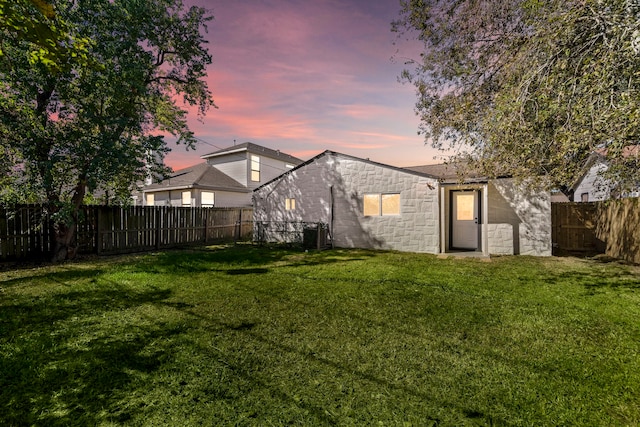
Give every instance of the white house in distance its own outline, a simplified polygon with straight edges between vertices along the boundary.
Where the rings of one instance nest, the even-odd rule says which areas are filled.
[[[605,200],[612,198],[629,197],[640,197],[640,187],[632,191],[623,193],[617,190],[615,184],[605,179],[601,178],[600,174],[608,169],[606,154],[606,149],[600,149],[593,152],[587,161],[582,174],[570,189],[570,193],[573,202],[589,202]],[[640,145],[626,146],[622,152],[622,156],[627,160],[631,161],[635,160],[636,164],[640,158]]]
[[[443,165],[420,166],[411,168],[399,168],[331,151],[325,151],[254,190],[254,225],[261,238],[270,241],[282,241],[287,238],[282,232],[283,224],[301,222],[326,224],[335,247],[385,249],[436,254],[469,251],[478,252],[484,255],[521,254],[544,256],[551,256],[551,205],[549,191],[531,191],[509,178],[490,180],[480,177],[469,177],[461,183],[454,169]]]
[[[176,171],[169,177],[159,182],[146,185],[143,189],[143,203],[147,206],[219,207],[242,207],[251,206],[251,196],[254,189],[300,164],[302,160],[282,152],[248,142],[222,149],[200,157],[206,161],[197,165]]]

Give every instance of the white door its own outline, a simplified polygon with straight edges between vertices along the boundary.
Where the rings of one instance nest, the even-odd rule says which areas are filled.
[[[479,191],[453,191],[451,194],[452,198],[451,221],[451,247],[455,249],[477,250],[479,241]]]

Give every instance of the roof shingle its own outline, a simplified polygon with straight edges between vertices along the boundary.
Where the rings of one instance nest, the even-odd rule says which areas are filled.
[[[220,156],[231,153],[242,151],[246,151],[267,156],[272,158],[281,159],[284,161],[297,165],[303,162],[302,160],[288,154],[249,142],[238,144],[233,146],[218,150],[200,157],[204,159]]]
[[[205,162],[190,167],[175,171],[172,175],[160,182],[145,187],[145,191],[160,191],[169,189],[192,188],[196,188],[222,190],[240,192],[250,192],[247,188],[237,181]]]

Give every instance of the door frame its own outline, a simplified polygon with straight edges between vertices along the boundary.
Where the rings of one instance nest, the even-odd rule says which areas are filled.
[[[441,183],[440,190],[440,253],[463,252],[474,252],[473,250],[459,249],[452,247],[451,233],[452,223],[452,193],[456,191],[478,191],[478,205],[479,222],[478,227],[479,231],[477,252],[488,255],[488,182],[476,182],[467,184],[449,183]]]

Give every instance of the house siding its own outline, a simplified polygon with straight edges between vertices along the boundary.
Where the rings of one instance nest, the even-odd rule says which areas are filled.
[[[250,190],[254,190],[261,185],[273,179],[287,171],[286,164],[291,163],[280,159],[270,157],[258,152],[245,151],[238,153],[233,153],[228,155],[207,159],[208,163],[246,187]],[[251,181],[251,155],[260,157],[260,181]]]
[[[370,163],[333,154],[327,154],[254,192],[254,217],[256,221],[291,221],[322,222],[330,225],[334,244],[339,247],[358,248],[389,249],[405,251],[435,253],[439,252],[439,222],[437,180]],[[363,196],[368,193],[400,193],[400,215],[388,216],[363,216]],[[286,198],[296,198],[296,210],[286,211],[284,205]],[[333,210],[333,221],[330,215]]]
[[[550,192],[543,190],[533,190],[522,184],[518,184],[512,179],[499,179],[488,183],[488,223],[487,236],[489,253],[495,255],[522,255],[551,256],[552,245],[551,208]]]
[[[608,182],[599,177],[601,173],[607,170],[606,164],[602,163],[597,163],[590,168],[577,186],[574,188],[573,201],[578,202],[582,202],[582,194],[587,193],[588,195],[588,202],[604,200],[608,199],[610,197],[609,186]]]
[[[246,164],[247,187],[251,190],[255,189],[267,182],[272,180],[287,171],[285,162],[281,159],[276,159],[257,153],[250,153],[248,155],[248,160]],[[251,167],[251,156],[257,156],[260,160],[260,181],[252,181],[251,176],[252,172]]]
[[[213,191],[215,197],[214,204],[215,207],[246,207],[251,206],[251,193],[244,193],[221,191],[217,191]],[[201,198],[197,199],[200,203]],[[201,190],[204,191],[212,191],[210,190]],[[202,206],[199,203],[198,206]]]
[[[201,207],[201,191],[212,191],[214,194],[214,199],[215,207],[246,207],[251,206],[251,193],[242,193],[210,190],[191,189],[160,191],[153,192],[155,206],[167,206],[182,207],[182,191],[191,191],[191,207]]]
[[[247,173],[248,165],[246,152],[242,152],[240,153],[235,153],[227,155],[208,159],[207,162],[214,167],[246,187],[248,183]]]

